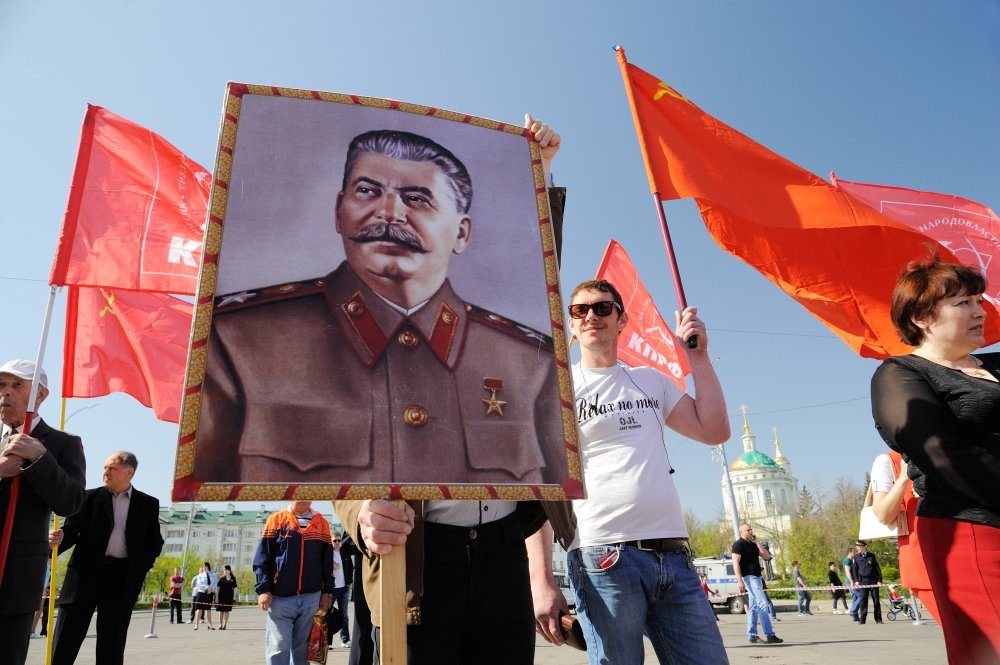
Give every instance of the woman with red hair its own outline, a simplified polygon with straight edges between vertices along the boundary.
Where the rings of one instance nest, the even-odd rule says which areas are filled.
[[[973,267],[947,263],[936,257],[907,265],[893,292],[892,319],[904,342],[916,347],[912,354],[885,359],[872,378],[872,407],[878,431],[887,444],[908,460],[907,473],[919,498],[915,528],[945,638],[949,662],[953,665],[996,663],[1000,660],[1000,353],[972,354],[985,343],[983,296],[986,286],[982,273]]]

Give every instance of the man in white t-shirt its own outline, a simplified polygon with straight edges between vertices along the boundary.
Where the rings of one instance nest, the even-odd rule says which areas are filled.
[[[728,663],[721,635],[704,595],[687,546],[687,530],[663,440],[663,424],[685,437],[710,444],[723,443],[731,434],[722,390],[708,355],[706,328],[692,306],[677,315],[677,337],[683,341],[698,335],[698,347],[687,352],[698,399],[679,390],[669,378],[649,367],[630,368],[617,363],[618,336],[628,320],[619,292],[605,279],[582,282],[571,294],[569,311],[572,334],[580,341],[581,362],[573,367],[576,413],[581,435],[581,448],[588,499],[573,502],[578,521],[577,536],[568,553],[568,568],[576,596],[577,609],[587,638],[589,663],[643,663],[643,632],[650,639],[660,662]]]

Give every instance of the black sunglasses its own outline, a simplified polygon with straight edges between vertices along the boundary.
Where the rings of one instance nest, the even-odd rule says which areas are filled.
[[[341,541],[341,539],[333,539],[333,542],[336,543],[340,543]]]
[[[571,317],[575,319],[581,319],[585,318],[588,312],[592,310],[598,316],[605,317],[610,315],[614,309],[618,309],[620,313],[623,309],[617,302],[611,301],[600,301],[591,304],[581,303],[570,305],[568,309]]]

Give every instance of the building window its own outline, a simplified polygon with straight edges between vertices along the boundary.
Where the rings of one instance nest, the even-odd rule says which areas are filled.
[[[754,502],[754,497],[752,491],[746,491],[746,507],[754,507],[755,503]]]
[[[227,538],[235,538],[237,535],[237,531],[235,530],[226,530],[223,535]]]
[[[768,506],[773,504],[773,501],[771,491],[768,489],[764,489],[764,505]]]
[[[167,529],[166,538],[176,538],[183,537],[185,531],[178,529],[172,529],[168,530]]]
[[[224,552],[228,552],[235,551],[236,549],[236,544],[234,543],[223,543],[222,547],[222,551]]]

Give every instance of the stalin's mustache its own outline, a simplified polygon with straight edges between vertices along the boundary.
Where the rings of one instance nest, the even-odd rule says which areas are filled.
[[[395,243],[421,253],[427,253],[420,240],[416,235],[399,225],[386,222],[376,222],[364,228],[351,238],[354,242],[363,243],[386,241]]]

